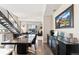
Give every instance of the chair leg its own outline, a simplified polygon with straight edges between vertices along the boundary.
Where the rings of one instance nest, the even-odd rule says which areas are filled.
[[[36,52],[36,45],[34,45],[35,49],[35,54]]]
[[[36,50],[36,45],[34,45],[35,47],[35,52]]]
[[[15,52],[15,47],[16,47],[14,44],[14,50]]]

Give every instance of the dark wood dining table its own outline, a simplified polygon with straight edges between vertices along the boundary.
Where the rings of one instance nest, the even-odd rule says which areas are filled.
[[[17,49],[17,54],[27,54],[28,52],[28,48],[30,45],[32,43],[27,41],[29,40],[25,39],[26,40],[23,39],[19,40],[21,39],[17,40],[18,39],[14,40],[10,41],[12,42],[7,42],[5,41],[0,44],[5,45],[13,45],[18,47],[16,47]],[[14,47],[14,49],[15,49],[15,48]]]

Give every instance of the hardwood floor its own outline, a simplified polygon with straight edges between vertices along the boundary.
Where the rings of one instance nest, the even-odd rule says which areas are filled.
[[[28,55],[53,55],[52,51],[51,50],[47,45],[45,42],[44,45],[41,41],[40,39],[37,44],[36,54],[33,47],[33,50],[32,48],[30,52],[33,52],[31,53],[26,54]],[[17,55],[16,51],[15,53],[14,51],[13,55]]]
[[[40,39],[37,44],[38,45],[36,51],[36,53],[30,55],[53,55],[52,51],[50,49],[45,42],[44,45],[41,41]]]
[[[52,51],[50,49],[47,45],[48,44],[43,44],[43,46],[38,47],[37,50],[37,54],[35,55],[53,55]]]

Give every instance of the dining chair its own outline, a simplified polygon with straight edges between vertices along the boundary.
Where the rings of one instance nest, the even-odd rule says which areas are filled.
[[[36,44],[37,34],[35,34],[35,36],[32,41],[30,45],[28,46],[31,47],[32,50],[33,48],[34,45],[35,52],[36,54]],[[30,52],[30,51],[29,50],[29,52]],[[32,52],[33,52],[34,51],[32,51]]]

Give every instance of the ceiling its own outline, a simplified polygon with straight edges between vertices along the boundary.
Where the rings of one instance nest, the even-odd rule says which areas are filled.
[[[46,4],[48,5],[44,4],[0,4],[0,7],[2,7],[10,11],[11,12],[15,15],[22,19],[33,19],[38,18],[42,19],[45,14],[47,15],[51,15],[53,10],[57,9],[60,5],[56,4]]]
[[[46,7],[45,14],[43,15],[47,16],[51,15],[62,5],[60,4],[50,4],[46,5]]]

